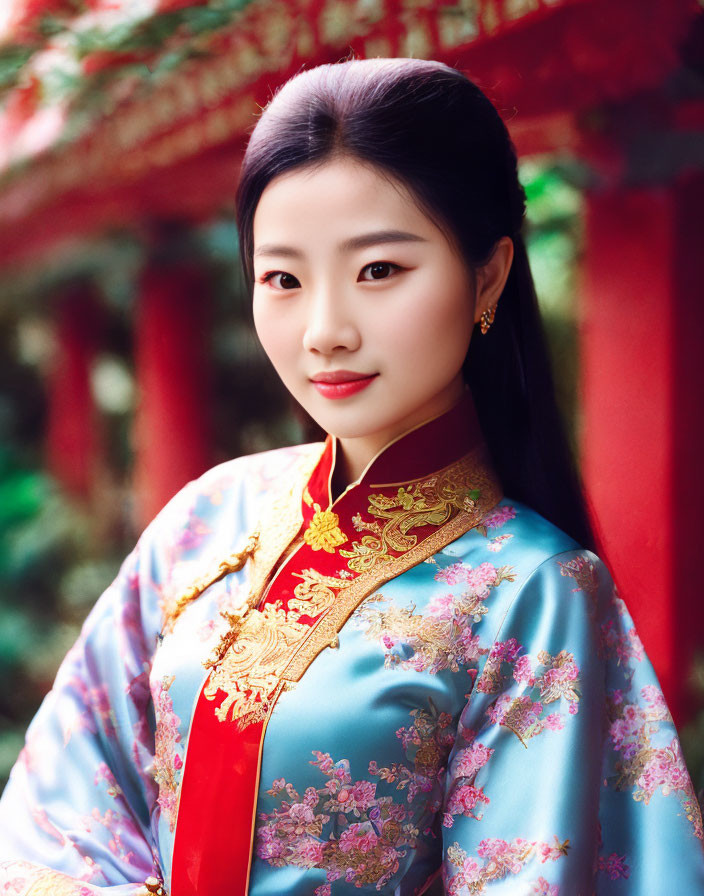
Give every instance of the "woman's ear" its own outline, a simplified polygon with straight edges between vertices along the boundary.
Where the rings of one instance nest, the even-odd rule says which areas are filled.
[[[492,254],[486,264],[476,270],[475,315],[475,323],[479,322],[483,312],[494,308],[498,302],[509,274],[514,254],[513,242],[507,235],[497,241]]]

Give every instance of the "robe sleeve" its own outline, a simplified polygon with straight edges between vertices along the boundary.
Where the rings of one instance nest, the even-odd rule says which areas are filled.
[[[575,549],[549,557],[532,572],[511,602],[460,718],[457,740],[448,761],[442,824],[444,889],[449,895],[522,893],[534,896],[571,896],[575,894],[646,896],[655,892],[704,893],[704,862],[701,815],[675,728],[652,667],[604,563],[591,552]]]
[[[151,817],[157,794],[150,772],[153,763],[154,741],[149,688],[149,668],[154,645],[140,600],[140,544],[123,563],[119,575],[98,600],[85,622],[78,639],[61,664],[54,685],[30,725],[25,744],[0,801],[0,892],[19,896],[86,896],[108,893],[112,896],[140,896],[147,893],[146,880],[157,873],[152,847]]]

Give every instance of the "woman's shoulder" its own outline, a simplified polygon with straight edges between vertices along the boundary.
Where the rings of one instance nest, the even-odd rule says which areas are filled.
[[[504,570],[512,585],[507,606],[517,609],[522,605],[529,605],[535,611],[537,604],[545,604],[556,611],[561,611],[567,603],[576,611],[580,610],[591,615],[597,612],[604,612],[618,598],[611,572],[602,558],[529,506],[506,497],[482,519],[476,537],[486,537],[485,547],[494,565]]]
[[[205,512],[209,516],[235,515],[245,521],[264,498],[289,489],[301,469],[313,462],[321,453],[322,443],[308,443],[265,450],[226,460],[210,468],[183,486],[167,503],[147,528],[158,531],[176,525],[183,525],[190,518]]]
[[[538,599],[537,595],[562,595],[559,600],[571,599],[580,591],[589,603],[594,600],[597,592],[611,600],[614,588],[611,573],[602,558],[529,506],[507,496],[487,513],[473,530],[442,553],[456,556],[457,561],[474,569],[481,568],[495,573],[497,580],[503,583],[501,588],[503,613],[518,598],[532,602]]]
[[[233,488],[245,483],[255,492],[267,491],[279,485],[283,488],[290,483],[289,476],[303,463],[319,456],[324,444],[320,442],[313,442],[264,450],[226,460],[212,467],[188,484],[192,490],[206,493],[216,489]]]
[[[519,555],[523,566],[535,568],[552,558],[565,553],[588,553],[595,556],[570,535],[529,506],[519,501],[507,497],[503,499],[483,517],[477,529],[479,534],[487,539],[487,549],[491,552]]]

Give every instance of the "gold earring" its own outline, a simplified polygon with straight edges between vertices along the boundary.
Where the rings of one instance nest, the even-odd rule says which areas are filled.
[[[482,312],[480,319],[481,334],[486,334],[490,327],[494,321],[496,306],[494,306]]]

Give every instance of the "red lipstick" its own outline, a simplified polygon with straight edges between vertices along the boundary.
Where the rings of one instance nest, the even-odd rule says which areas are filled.
[[[329,398],[343,398],[354,394],[367,387],[378,374],[365,374],[344,370],[339,370],[330,372],[322,372],[310,377],[311,381],[322,396]]]

